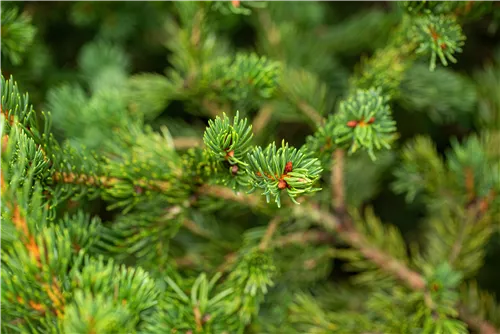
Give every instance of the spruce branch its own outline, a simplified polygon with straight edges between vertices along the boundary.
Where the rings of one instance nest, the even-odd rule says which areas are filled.
[[[308,157],[302,150],[298,150],[290,147],[283,141],[281,146],[278,150],[274,142],[263,149],[260,147],[255,147],[248,155],[250,184],[253,190],[258,189],[262,189],[267,201],[273,196],[279,208],[281,204],[281,192],[286,191],[289,197],[294,203],[299,204],[294,198],[302,194],[315,192],[321,189],[312,187],[321,175],[322,169],[317,159]]]
[[[392,118],[391,112],[387,103],[388,99],[386,96],[382,95],[380,90],[372,88],[368,90],[358,90],[348,98],[341,102],[339,111],[331,120],[335,125],[334,131],[335,143],[342,147],[349,147],[349,155],[355,152],[361,147],[365,148],[372,159],[375,160],[374,150],[384,148],[389,149],[396,130],[395,122]]]
[[[2,5],[1,12],[1,25],[2,47],[1,53],[9,58],[9,60],[15,65],[22,63],[22,56],[31,45],[33,42],[36,32],[36,28],[31,23],[31,17],[26,14],[28,13],[19,13],[19,9],[11,5],[7,2]]]
[[[299,206],[293,206],[291,211],[293,216],[300,217],[307,217],[321,226],[331,233],[335,233],[339,238],[358,251],[367,259],[376,265],[380,269],[401,281],[408,287],[414,291],[420,291],[427,294],[428,285],[424,277],[419,273],[407,267],[404,263],[381,251],[377,248],[371,246],[361,234],[351,228],[345,228],[342,226],[352,226],[349,216],[345,216],[342,220],[337,217],[310,204],[304,204]],[[210,187],[205,189],[204,193],[214,196],[220,196],[227,200],[237,201],[243,204],[250,204],[254,207],[258,207],[259,198],[251,195],[239,194],[238,195],[228,189]],[[485,320],[480,320],[476,316],[472,316],[459,307],[459,317],[472,328],[483,330],[485,334],[496,333],[496,331],[491,331],[495,327]],[[226,258],[228,259],[220,269],[225,269],[238,258],[234,254]]]
[[[210,120],[208,128],[205,132],[203,140],[209,149],[211,153],[218,161],[223,162],[227,161],[232,165],[239,165],[243,166],[247,165],[244,161],[247,153],[250,149],[251,142],[253,135],[251,126],[247,126],[247,119],[239,119],[239,112],[237,112],[232,124],[231,125],[229,119],[224,113],[221,119],[219,116],[214,121]]]
[[[436,66],[436,58],[439,58],[443,65],[447,66],[449,61],[453,63],[457,61],[454,54],[462,51],[462,47],[464,43],[465,37],[462,32],[461,26],[456,22],[456,18],[448,15],[434,15],[423,15],[416,18],[412,37],[419,43],[416,54],[430,54],[430,70],[433,71]]]
[[[269,99],[274,96],[282,75],[281,63],[271,60],[266,57],[260,57],[254,53],[247,54],[243,53],[239,53],[234,56],[222,57],[204,65],[197,78],[197,84],[199,88],[210,101],[232,102],[239,106],[247,108]]]
[[[305,204],[292,207],[292,215],[298,217],[307,217],[329,231],[338,234],[339,237],[352,247],[358,249],[365,257],[373,262],[387,272],[398,278],[414,290],[423,290],[426,285],[422,276],[408,268],[403,264],[375,248],[369,246],[362,235],[351,229],[344,229],[340,220],[336,216],[315,207],[310,204]],[[253,207],[258,207],[259,198],[251,195],[241,194],[236,194],[227,188],[210,186],[202,188],[204,194],[220,197],[227,200],[231,200],[239,202],[243,204],[247,203]],[[349,222],[345,226],[353,225]]]

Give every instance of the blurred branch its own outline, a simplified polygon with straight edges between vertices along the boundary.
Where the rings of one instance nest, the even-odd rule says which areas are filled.
[[[272,237],[277,229],[278,224],[280,223],[281,219],[280,217],[276,216],[277,217],[273,218],[269,224],[265,234],[261,241],[259,245],[259,249],[263,250],[267,249],[270,243]]]
[[[172,140],[174,140],[174,147],[179,150],[186,149],[193,147],[198,147],[203,145],[203,141],[201,138],[193,137],[176,137]]]
[[[343,177],[344,169],[344,161],[345,151],[341,149],[336,149],[332,155],[332,162],[333,166],[331,170],[331,178],[332,200],[332,206],[337,214],[342,215],[345,213],[345,196],[344,191],[345,189]]]
[[[298,108],[309,118],[317,125],[320,126],[324,124],[325,120],[318,111],[304,101],[298,101],[297,104]]]
[[[268,123],[271,118],[273,110],[270,104],[266,104],[262,106],[262,107],[259,111],[253,122],[252,129],[255,134],[259,134],[261,131]]]

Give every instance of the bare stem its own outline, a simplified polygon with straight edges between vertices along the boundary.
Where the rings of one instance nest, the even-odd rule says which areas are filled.
[[[337,214],[341,215],[345,214],[345,189],[343,176],[344,170],[344,161],[345,151],[342,149],[336,149],[332,155],[332,161],[333,165],[331,169],[331,178],[332,200],[332,206]]]
[[[298,101],[297,104],[298,108],[317,125],[323,125],[325,121],[321,114],[311,106],[304,101]]]
[[[104,187],[111,187],[120,182],[121,179],[113,177],[100,176],[96,176],[96,177],[84,174],[69,173],[63,172],[55,172],[52,176],[52,180],[56,182],[71,184],[85,184],[89,186]],[[157,191],[168,191],[171,187],[171,183],[167,181],[163,180],[154,180],[154,182],[148,182],[141,180],[135,182],[137,186]]]
[[[201,228],[195,223],[191,220],[186,218],[183,222],[183,227],[190,231],[192,233],[207,239],[212,239],[212,235],[206,230]]]
[[[215,103],[214,102],[207,99],[203,99],[202,102],[202,106],[207,110],[209,115],[213,118],[214,118],[220,115],[221,113],[220,106],[219,106]]]
[[[483,334],[498,334],[499,332],[494,326],[487,321],[478,316],[471,315],[463,306],[459,306],[459,316],[468,326],[468,327],[476,332]]]
[[[259,197],[242,193],[236,193],[230,189],[222,186],[202,185],[198,190],[199,194],[209,195],[215,197],[223,199],[237,202],[255,209],[261,205],[261,201]]]
[[[237,258],[237,254],[234,252],[225,256],[225,261],[215,270],[218,272],[223,272],[221,273],[228,271],[231,265],[235,263]]]
[[[412,270],[403,263],[387,254],[375,247],[371,247],[364,237],[354,230],[349,229],[347,230],[339,230],[339,236],[352,247],[358,249],[364,257],[378,266],[378,267],[396,277],[410,288],[417,291],[424,290],[426,286],[425,280],[419,273]]]
[[[267,32],[267,38],[270,44],[275,47],[278,47],[281,42],[281,35],[277,27],[273,24],[270,16],[268,12],[264,11],[259,11],[258,16],[258,18],[265,32]],[[277,52],[279,52],[280,48],[277,48]]]
[[[255,134],[258,134],[268,123],[271,117],[273,111],[271,105],[267,104],[266,103],[259,111],[257,115],[254,119],[252,126],[252,129]]]
[[[282,247],[291,244],[298,244],[303,245],[313,243],[332,243],[334,240],[333,236],[329,233],[323,231],[315,230],[309,230],[311,231],[297,232],[288,234],[281,237],[276,240],[273,244],[277,247]]]
[[[279,223],[280,223],[281,219],[280,217],[274,217],[269,224],[265,234],[261,241],[259,245],[259,250],[263,250],[267,249]]]
[[[201,146],[203,143],[202,139],[195,137],[177,137],[172,141],[174,141],[174,145],[175,149],[188,149],[188,148]]]

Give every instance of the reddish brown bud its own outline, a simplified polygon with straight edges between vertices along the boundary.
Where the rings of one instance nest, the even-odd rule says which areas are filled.
[[[134,190],[136,194],[140,195],[144,192],[143,191],[142,187],[138,186],[134,186]]]
[[[232,150],[226,153],[226,157],[224,158],[228,159],[230,157],[234,157],[234,150]]]
[[[359,123],[355,120],[352,120],[347,122],[347,126],[352,128],[357,127],[355,126]]]
[[[293,166],[291,161],[288,161],[285,166],[284,173],[285,174],[290,173],[288,172],[292,172]]]
[[[209,314],[205,314],[202,319],[203,324],[204,323],[208,322],[211,318],[211,315]]]
[[[240,1],[234,0],[232,1],[231,2],[233,6],[233,7],[238,8],[240,5]]]
[[[233,175],[237,175],[238,169],[239,171],[238,165],[233,165],[231,168],[231,172]]]
[[[448,46],[444,43],[441,43],[440,46],[442,50],[445,50],[447,47]]]
[[[375,120],[375,118],[373,117],[371,117],[368,122],[368,124],[372,124]]]
[[[282,179],[280,181],[279,179],[278,188],[281,190],[285,189],[285,187],[286,189],[288,185],[286,181]]]

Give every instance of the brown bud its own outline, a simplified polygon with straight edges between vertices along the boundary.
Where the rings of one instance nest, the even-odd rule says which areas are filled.
[[[231,171],[232,175],[237,175],[237,173],[239,169],[238,165],[234,165],[231,167]]]
[[[288,185],[286,181],[282,179],[280,181],[279,179],[278,188],[281,190],[285,189],[285,187],[286,189]]]
[[[356,126],[358,122],[354,120],[349,121],[347,122],[347,126],[352,128],[356,127]]]
[[[293,166],[291,161],[288,161],[286,164],[284,171],[284,174],[286,174],[290,172],[292,172]]]

